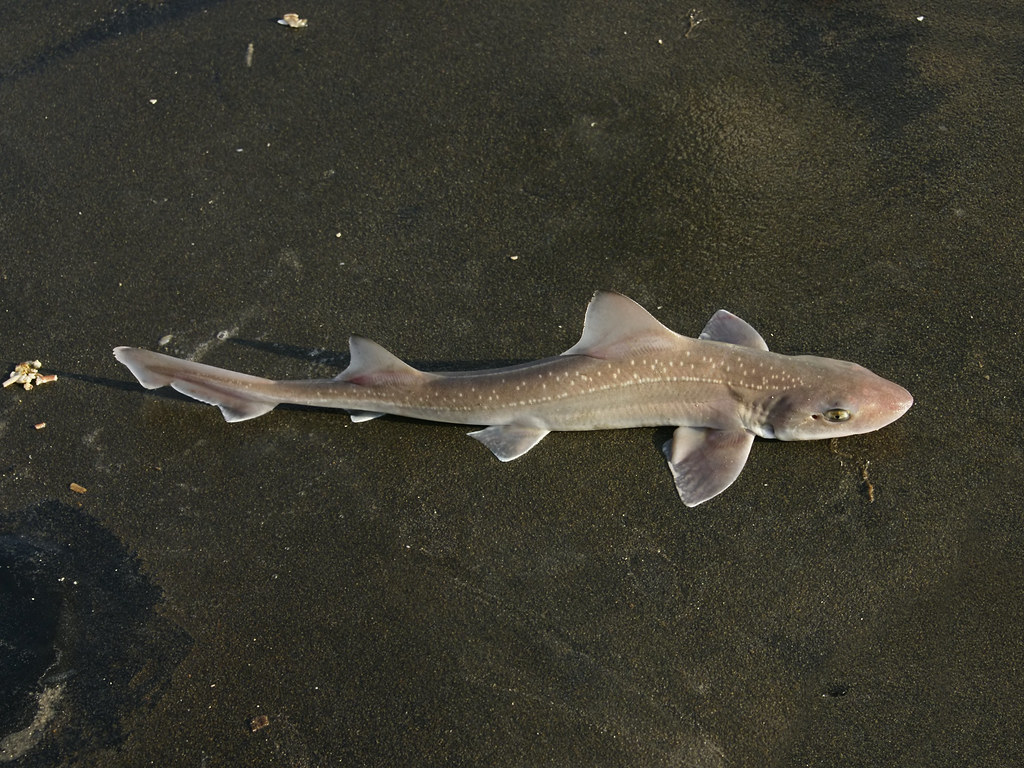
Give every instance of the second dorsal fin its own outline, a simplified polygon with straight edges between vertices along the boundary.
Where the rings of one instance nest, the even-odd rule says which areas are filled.
[[[609,291],[597,291],[587,308],[583,332],[580,341],[561,354],[566,355],[585,355],[598,358],[613,358],[626,356],[640,349],[655,347],[665,342],[678,338],[677,334],[663,325],[641,306],[624,295]]]
[[[710,319],[701,333],[698,339],[724,342],[765,351],[769,350],[767,344],[758,332],[745,321],[724,309],[720,309]]]
[[[430,377],[431,374],[419,371],[406,363],[377,343],[360,336],[352,336],[349,341],[351,361],[347,368],[337,376],[336,380],[362,385],[375,385],[408,382]]]

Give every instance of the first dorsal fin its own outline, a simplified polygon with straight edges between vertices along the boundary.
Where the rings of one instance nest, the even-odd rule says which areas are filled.
[[[585,355],[598,358],[612,358],[627,355],[639,348],[649,348],[679,336],[663,325],[641,306],[624,295],[608,291],[597,291],[587,308],[583,332],[580,341],[562,355]]]
[[[335,380],[362,385],[392,384],[417,380],[432,375],[415,369],[377,343],[361,336],[351,336],[349,342],[351,363]]]
[[[767,344],[758,332],[745,321],[724,309],[720,309],[710,319],[701,333],[698,339],[724,342],[764,351],[768,350]]]

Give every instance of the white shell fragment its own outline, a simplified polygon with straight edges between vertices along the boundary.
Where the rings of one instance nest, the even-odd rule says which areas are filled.
[[[285,13],[282,18],[278,20],[279,24],[288,26],[292,28],[303,28],[308,26],[308,19],[301,18],[295,13]]]
[[[26,361],[16,365],[14,369],[3,383],[4,388],[14,385],[20,385],[26,390],[32,390],[36,385],[53,382],[57,380],[57,375],[43,375],[39,373],[42,363],[38,360]]]

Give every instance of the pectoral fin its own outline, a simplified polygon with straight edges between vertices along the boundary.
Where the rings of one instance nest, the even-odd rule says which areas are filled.
[[[511,461],[521,456],[530,450],[548,434],[549,430],[522,425],[510,424],[506,425],[491,426],[479,431],[467,433],[489,448],[498,459],[504,462]]]
[[[730,431],[691,427],[677,427],[671,440],[666,442],[663,450],[668,460],[680,498],[688,507],[693,507],[719,494],[733,483],[744,467],[754,438],[752,434],[743,430]]]

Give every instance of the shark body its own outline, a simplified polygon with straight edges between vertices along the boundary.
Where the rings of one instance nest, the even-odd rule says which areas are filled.
[[[390,414],[426,420],[487,426],[470,434],[505,462],[523,456],[550,432],[661,426],[677,427],[664,449],[681,500],[691,508],[715,496],[732,484],[744,466],[755,436],[785,440],[825,439],[873,431],[893,422],[908,410],[914,401],[907,390],[853,363],[812,356],[788,356],[770,352],[761,336],[750,325],[723,309],[716,312],[697,339],[672,332],[636,303],[617,293],[599,291],[588,307],[581,341],[560,355],[510,367],[460,372],[424,372],[411,367],[374,342],[355,336],[350,339],[351,364],[336,379],[275,381],[129,347],[117,347],[113,353],[147,389],[168,386],[199,401],[219,406],[227,422],[256,418],[282,403],[345,409],[356,422]]]

